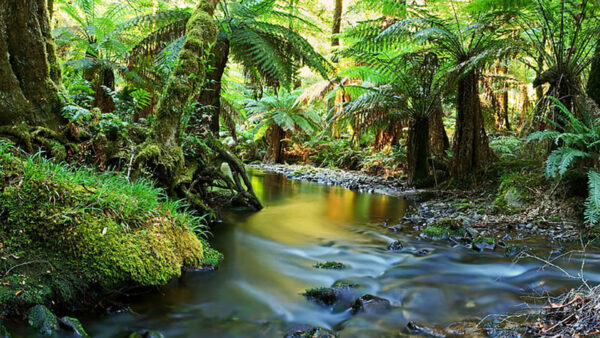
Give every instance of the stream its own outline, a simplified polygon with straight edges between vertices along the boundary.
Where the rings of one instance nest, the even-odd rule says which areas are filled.
[[[425,325],[442,327],[463,320],[478,321],[486,315],[511,312],[524,307],[526,295],[542,295],[578,285],[555,268],[540,269],[541,263],[532,259],[515,262],[504,256],[502,250],[479,253],[469,249],[421,239],[416,231],[409,228],[397,233],[386,230],[381,224],[396,225],[412,202],[407,200],[381,195],[355,192],[342,188],[290,180],[280,175],[252,170],[252,180],[257,194],[266,206],[260,213],[230,212],[214,230],[213,245],[227,257],[218,272],[192,272],[156,294],[145,296],[131,306],[132,311],[113,314],[98,318],[81,318],[91,337],[121,337],[132,331],[156,330],[169,337],[283,337],[289,328],[300,324],[337,330],[342,337],[380,337],[406,335],[405,326],[411,320]],[[393,306],[390,311],[376,316],[353,314],[346,309],[331,309],[307,300],[301,293],[308,288],[328,286],[341,279],[360,284],[360,294],[372,294],[389,300]],[[588,281],[600,281],[599,255],[587,254],[586,266]],[[348,266],[341,270],[314,269],[315,262],[338,261]],[[581,258],[573,257],[560,264],[573,274],[579,273]],[[387,250],[388,244],[398,239],[404,243],[404,249],[398,252]],[[551,248],[529,243],[539,253],[548,253]],[[417,254],[422,249],[428,250],[425,256]]]

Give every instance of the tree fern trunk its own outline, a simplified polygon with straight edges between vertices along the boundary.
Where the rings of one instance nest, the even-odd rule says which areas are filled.
[[[429,130],[430,144],[430,150],[431,154],[438,158],[442,158],[446,157],[446,152],[449,148],[449,141],[443,122],[443,109],[441,101],[438,99],[435,103],[435,112],[430,116],[429,121],[430,126]]]
[[[596,103],[596,104],[600,105],[600,40],[597,44],[587,84],[587,93]]]
[[[425,183],[429,175],[429,167],[428,163],[429,153],[429,117],[417,117],[410,121],[408,136],[407,158],[408,170],[407,169],[408,183],[411,185],[421,185]]]
[[[0,124],[13,124],[18,122],[55,127],[62,122],[60,110],[62,103],[59,96],[60,76],[60,67],[57,60],[50,27],[50,14],[48,8],[48,0],[13,0],[0,2]]]
[[[455,177],[463,177],[479,170],[487,166],[489,161],[493,159],[493,155],[489,147],[487,135],[486,135],[479,97],[478,79],[477,72],[473,70],[464,75],[458,82],[457,93],[457,110],[456,129],[454,137],[453,150],[453,156],[451,168],[451,174]]]

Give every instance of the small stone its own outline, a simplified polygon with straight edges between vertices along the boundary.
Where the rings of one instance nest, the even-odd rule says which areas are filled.
[[[418,324],[413,321],[410,321],[407,325],[407,330],[412,334],[422,335],[423,336],[437,338],[442,338],[446,337],[446,335],[442,333],[437,331],[437,330],[422,326]]]
[[[399,224],[388,228],[389,231],[394,232],[401,232],[402,230],[402,226],[403,225]]]
[[[403,243],[399,240],[397,240],[388,245],[388,250],[395,251],[399,251],[403,249]]]
[[[418,251],[417,251],[416,255],[420,257],[426,256],[427,255],[431,253],[431,250],[427,249],[422,249]]]
[[[391,304],[388,300],[372,295],[366,294],[357,299],[352,306],[352,313],[355,314],[359,313],[374,314],[380,314],[391,309]]]

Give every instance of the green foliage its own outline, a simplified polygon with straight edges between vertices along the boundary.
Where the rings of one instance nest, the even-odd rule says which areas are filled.
[[[588,197],[585,203],[585,219],[588,224],[595,225],[600,222],[600,173],[594,170],[590,170],[588,173]]]
[[[524,143],[522,139],[510,136],[505,137],[501,137],[491,138],[489,143],[490,147],[497,156],[502,160],[514,160],[519,158],[522,154]]]
[[[246,109],[248,113],[248,123],[252,125],[255,131],[254,138],[255,141],[263,138],[271,125],[276,125],[280,127],[285,131],[295,132],[300,131],[309,135],[315,133],[319,127],[320,117],[315,111],[297,104],[297,100],[300,93],[297,91],[293,92],[281,91],[276,95],[269,95],[257,100],[250,100],[246,105]]]

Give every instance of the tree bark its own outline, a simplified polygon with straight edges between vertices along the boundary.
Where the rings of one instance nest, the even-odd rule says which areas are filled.
[[[454,137],[453,150],[453,156],[451,168],[451,174],[455,177],[463,177],[475,172],[486,167],[493,157],[485,130],[483,117],[481,111],[481,103],[479,97],[479,90],[478,75],[476,70],[471,70],[460,79],[458,83],[457,94],[457,110],[456,129]]]
[[[408,184],[413,185],[421,185],[425,183],[429,175],[429,166],[428,162],[429,156],[429,117],[415,117],[410,122],[408,134],[407,160],[408,168],[407,172],[408,180]]]
[[[268,145],[267,152],[264,159],[264,163],[276,163],[280,164],[284,163],[285,159],[284,153],[285,151],[285,145],[283,141],[282,141],[285,137],[285,131],[278,125],[274,124],[269,128],[268,135]]]
[[[593,99],[596,104],[600,105],[600,41],[597,43],[591,68],[587,85],[587,93],[590,98]]]
[[[499,118],[500,122],[499,127],[505,127],[507,131],[511,129],[509,118],[509,100],[508,89],[506,86],[504,78],[503,81],[502,92],[498,94],[496,98],[499,104]],[[508,72],[508,67],[504,66],[497,66],[497,75],[505,76]]]
[[[449,139],[444,126],[443,119],[444,114],[442,104],[439,98],[435,104],[434,111],[431,115],[429,119],[429,123],[430,151],[432,155],[438,158],[446,158],[446,151],[450,148]]]
[[[1,2],[0,7],[0,79],[0,124],[14,124],[19,122],[56,128],[63,120],[61,116],[62,101],[59,94],[61,71],[58,63],[51,33],[50,14],[48,7],[48,0],[13,0]]]
[[[221,103],[220,103],[222,83],[222,78],[226,68],[229,59],[230,43],[225,34],[221,32],[217,36],[217,41],[212,49],[211,67],[206,76],[205,83],[196,101],[199,105],[199,109],[198,114],[207,115],[209,119],[206,123],[213,135],[217,137],[220,129],[220,117]]]
[[[336,47],[340,45],[340,39],[335,35],[338,35],[341,31],[341,26],[343,10],[343,0],[336,0],[335,3],[332,32],[332,41],[331,43],[332,47]]]

